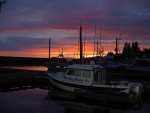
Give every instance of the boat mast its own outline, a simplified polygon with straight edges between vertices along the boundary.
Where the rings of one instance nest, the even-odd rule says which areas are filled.
[[[82,25],[80,25],[80,64],[82,64]]]
[[[86,32],[86,25],[85,27],[85,31],[84,42],[84,58],[86,56],[85,53],[85,44]]]
[[[95,31],[94,42],[94,46],[93,57],[95,56],[95,44],[96,32],[96,23],[95,26]]]
[[[100,56],[103,56],[101,55],[102,51],[101,42],[101,25],[100,28]]]

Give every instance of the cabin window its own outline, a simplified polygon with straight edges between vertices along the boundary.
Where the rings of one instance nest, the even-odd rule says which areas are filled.
[[[85,70],[83,72],[83,77],[90,78],[91,76],[91,71]]]
[[[67,74],[69,75],[80,76],[81,76],[81,70],[68,70]]]
[[[94,73],[95,82],[100,81],[101,82],[106,80],[106,76],[107,76],[106,70],[102,70]]]
[[[73,75],[74,74],[74,70],[68,70],[67,75]]]
[[[104,75],[100,76],[103,78],[100,80],[106,80],[106,76]]]
[[[77,76],[81,76],[81,70],[74,70],[74,75]]]
[[[64,67],[56,66],[55,70],[58,72],[65,72],[66,71]]]
[[[106,71],[105,70],[101,70],[103,71],[98,72],[98,76],[99,78],[98,79],[102,81],[105,80],[106,80]]]

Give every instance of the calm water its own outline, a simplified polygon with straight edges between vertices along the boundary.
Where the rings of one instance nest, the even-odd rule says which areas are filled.
[[[36,89],[29,89],[9,92],[0,92],[0,113],[150,113],[150,103],[143,103],[141,107],[140,107],[137,105],[125,107],[120,105],[112,107],[111,102],[108,107],[104,106],[100,105],[101,104],[95,105],[90,104],[80,101],[81,102],[71,101],[66,100],[59,98],[58,100],[57,98],[52,100],[53,99],[49,98],[47,100],[48,94],[49,96],[51,92],[47,92],[49,91],[45,89],[34,88]]]
[[[93,102],[88,101],[88,103],[84,101],[80,100],[80,101],[75,100],[71,101],[63,98],[54,98],[56,99],[46,98],[51,96],[48,95],[51,95],[52,91],[46,89],[34,88],[27,87],[26,89],[22,90],[16,90],[18,91],[13,90],[9,91],[9,90],[0,92],[0,113],[150,113],[150,98],[145,98],[145,99],[141,104],[131,105],[125,105],[119,104],[115,105],[112,103],[106,104],[108,103],[103,102],[100,104],[92,104]],[[15,68],[27,69],[36,70],[42,70],[46,71],[47,69],[47,67],[39,67],[35,66],[37,67],[12,67]]]
[[[48,92],[47,90],[43,90],[36,88],[38,89],[33,89],[23,90],[11,92],[0,92],[0,113],[63,113],[64,109],[62,106],[53,106],[49,104],[50,102],[45,100],[46,95],[47,97]]]

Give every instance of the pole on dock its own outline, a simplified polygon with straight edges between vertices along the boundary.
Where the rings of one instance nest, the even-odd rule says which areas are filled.
[[[117,37],[116,39],[116,50],[115,48],[116,54],[116,65],[118,62],[118,57],[117,59],[118,55],[118,51],[117,42]]]
[[[80,64],[82,64],[82,24],[80,27]]]
[[[116,38],[116,50],[115,48],[116,54],[116,64],[118,64],[118,40],[121,40],[121,38]]]
[[[51,44],[51,38],[49,38],[49,63],[50,61],[50,56]]]

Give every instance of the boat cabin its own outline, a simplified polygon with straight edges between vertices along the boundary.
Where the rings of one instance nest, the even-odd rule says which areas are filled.
[[[97,84],[101,85],[102,84],[106,84],[107,74],[106,70],[104,69],[100,66],[84,65],[71,65],[66,67],[67,69],[65,77],[64,75],[64,80],[66,81],[70,81],[76,83],[80,83],[88,85]]]

